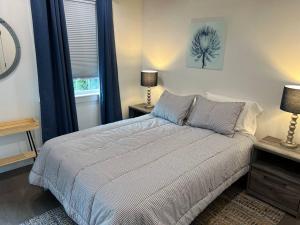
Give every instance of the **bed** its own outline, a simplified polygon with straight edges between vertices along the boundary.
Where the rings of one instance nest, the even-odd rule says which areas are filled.
[[[80,225],[137,225],[141,224],[150,225],[188,225],[219,195],[240,177],[246,174],[249,168],[250,151],[254,141],[254,137],[250,135],[236,134],[233,138],[218,134],[209,130],[187,126],[179,126],[166,120],[149,115],[126,120],[115,123],[97,127],[52,139],[43,146],[30,174],[30,183],[50,190],[61,203],[70,217]]]

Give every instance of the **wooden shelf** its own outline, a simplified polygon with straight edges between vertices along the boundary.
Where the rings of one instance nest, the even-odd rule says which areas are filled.
[[[31,159],[36,157],[36,155],[34,151],[30,151],[26,152],[13,156],[1,159],[0,160],[0,167],[9,165],[13,163],[19,162],[25,160]]]
[[[39,122],[33,119],[23,119],[21,120],[12,121],[4,122],[0,122],[0,136],[5,136],[19,133],[33,130],[39,128]]]
[[[24,152],[20,154],[0,159],[0,167],[5,166],[25,160],[32,159],[36,157],[36,149],[34,143],[34,141],[30,132],[31,131],[35,129],[39,128],[39,123],[37,120],[30,118],[26,119],[16,120],[14,121],[0,122],[0,137],[19,133],[28,131],[27,137],[30,144],[31,150],[31,151]]]
[[[255,144],[255,148],[257,148],[264,151],[269,152],[272,154],[275,154],[288,159],[295,161],[299,163],[300,161],[300,147],[299,147],[295,149],[289,149],[282,146],[281,145],[281,140],[273,137],[268,136],[268,137],[265,138],[261,140]]]

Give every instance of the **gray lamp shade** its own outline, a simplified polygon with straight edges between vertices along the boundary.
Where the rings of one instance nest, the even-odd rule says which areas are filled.
[[[300,86],[294,85],[288,85],[284,87],[280,109],[284,111],[289,112],[295,114],[300,114]]]
[[[156,71],[149,70],[145,70],[141,72],[141,86],[148,87],[152,87],[157,86],[158,82],[158,72]]]

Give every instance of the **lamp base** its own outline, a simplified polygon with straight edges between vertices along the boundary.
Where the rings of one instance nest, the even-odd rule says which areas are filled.
[[[295,130],[296,128],[298,116],[297,114],[293,114],[292,117],[289,128],[288,135],[286,140],[281,142],[281,145],[285,147],[290,149],[294,149],[298,147],[298,145],[297,144],[293,142]]]
[[[144,108],[149,109],[154,108],[154,106],[150,104],[145,103],[144,106]]]
[[[281,144],[283,147],[290,149],[294,149],[298,147],[299,145],[295,143],[287,143],[286,141],[282,141]]]
[[[147,89],[147,101],[144,106],[144,108],[149,109],[153,108],[153,105],[151,103],[151,89],[149,86]]]

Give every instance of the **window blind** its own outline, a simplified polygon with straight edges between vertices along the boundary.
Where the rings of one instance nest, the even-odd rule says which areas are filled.
[[[98,76],[98,60],[97,37],[97,33],[96,4],[95,0],[64,0],[64,4],[67,27],[68,36],[70,52],[71,63],[73,75],[73,78],[89,78]]]

